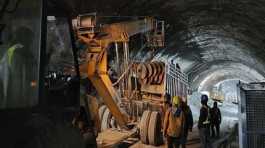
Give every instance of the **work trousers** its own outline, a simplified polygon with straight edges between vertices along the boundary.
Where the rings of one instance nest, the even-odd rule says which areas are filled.
[[[184,135],[181,139],[181,148],[186,148],[186,144],[188,136],[188,134],[184,134]]]
[[[179,148],[181,143],[181,138],[179,138],[168,136],[167,138],[167,142],[168,148]]]
[[[216,130],[217,136],[218,137],[219,137],[220,125],[221,124],[211,124],[211,129],[212,133],[211,136],[214,137],[216,136],[215,134],[215,130]]]
[[[211,147],[210,138],[210,129],[208,128],[200,128],[199,130],[199,134],[202,147],[203,148],[213,148]]]

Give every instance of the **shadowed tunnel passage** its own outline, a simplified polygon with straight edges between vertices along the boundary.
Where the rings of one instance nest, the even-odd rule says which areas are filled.
[[[222,92],[223,101],[219,104],[223,117],[221,128],[222,134],[226,131],[231,132],[231,128],[238,120],[237,88],[235,84],[239,81],[250,82],[265,81],[265,0],[140,0],[40,0],[36,1],[2,0],[0,4],[0,18],[4,23],[0,22],[0,26],[4,26],[0,33],[1,45],[0,54],[3,58],[3,70],[6,77],[2,78],[5,82],[0,84],[0,91],[3,87],[5,95],[0,94],[0,101],[6,102],[7,94],[11,94],[11,103],[5,103],[8,110],[3,112],[3,131],[4,143],[17,146],[26,145],[29,139],[32,143],[43,147],[47,144],[68,146],[67,142],[75,145],[75,140],[81,144],[81,135],[75,131],[69,129],[75,112],[79,110],[79,102],[80,86],[79,79],[70,76],[64,77],[64,73],[58,75],[54,72],[61,72],[68,68],[72,70],[73,63],[78,72],[78,64],[74,44],[71,25],[71,17],[75,19],[78,14],[94,12],[99,16],[104,16],[103,24],[130,20],[136,20],[142,16],[153,16],[165,21],[165,47],[158,49],[153,53],[143,45],[144,35],[140,34],[131,37],[129,42],[130,58],[143,61],[156,60],[178,63],[182,71],[187,74],[192,93],[187,100],[193,112],[193,118],[196,122],[200,113],[201,102],[200,98],[202,93],[209,93],[215,89]],[[86,130],[93,133],[92,125],[95,125],[89,115],[80,121],[81,115],[73,119],[77,121],[77,126],[82,126],[80,131],[86,134]],[[154,121],[160,121],[160,116],[149,112],[146,118],[142,118],[144,122],[145,138],[156,134],[149,133],[150,125],[159,131],[154,124],[149,124],[149,119],[153,115],[157,115]],[[15,65],[11,67],[6,61],[10,60],[15,49],[10,49],[9,44],[21,44],[26,46],[14,56]],[[114,125],[114,120],[110,115],[114,112],[107,111],[107,106],[104,113],[101,109],[101,120],[107,125],[109,119]],[[84,60],[79,62],[86,62],[91,58],[95,59],[94,54],[82,54],[82,48],[86,52],[87,46],[78,45]],[[38,113],[44,114],[62,123],[56,124],[45,118],[38,118]],[[254,102],[254,111],[261,107],[260,116],[263,117],[264,107],[258,103]],[[47,68],[48,74],[47,81],[43,81],[45,64],[53,66]],[[15,32],[21,26],[30,28],[32,32]],[[138,85],[134,85],[135,91],[122,91],[128,89],[120,89],[120,92],[135,94]],[[55,80],[55,84],[64,87],[49,87],[50,80]],[[41,2],[48,3],[48,10],[42,9]],[[48,12],[47,29],[45,14],[42,18],[41,12]],[[97,74],[106,74],[106,70],[96,69]],[[109,59],[114,59],[115,52],[108,52]],[[88,104],[85,100],[84,114],[88,113]],[[109,96],[109,100],[118,95],[105,92]],[[84,88],[84,90],[89,89],[93,96],[96,91],[92,88]],[[105,102],[111,111],[109,104],[114,105],[104,97]],[[46,87],[51,93],[51,97],[45,95]],[[31,116],[37,117],[31,123],[27,123]],[[100,33],[92,37],[103,37],[107,34]],[[132,100],[130,104],[129,108],[134,113]],[[211,107],[214,101],[210,99],[208,103]],[[90,61],[88,66],[93,66],[94,61]],[[81,97],[86,98],[85,90]],[[150,107],[143,102],[143,106],[147,106],[147,111]],[[163,100],[164,89],[160,95]],[[87,122],[91,129],[85,128]],[[112,50],[112,45],[105,50]],[[117,69],[122,66],[116,63]],[[110,89],[100,89],[103,90],[113,90],[111,86]],[[110,60],[109,66],[114,65]],[[14,37],[20,39],[12,41]],[[11,131],[18,131],[15,135]],[[109,133],[109,137],[116,137]],[[47,38],[47,47],[44,45]],[[13,8],[7,4],[12,3]],[[150,95],[152,101],[154,94]],[[136,117],[139,115],[137,108]],[[125,84],[119,88],[125,88]],[[257,116],[253,116],[254,122]],[[46,39],[46,28],[48,33]],[[127,79],[126,73],[123,77]],[[20,142],[14,144],[12,141]],[[195,123],[194,128],[198,129]],[[21,43],[25,39],[29,40]],[[96,64],[101,66],[106,64]],[[9,78],[11,83],[9,88]],[[110,87],[112,83],[107,83]],[[46,51],[47,57],[44,57]],[[74,53],[75,64],[73,60]],[[93,108],[97,106],[92,104]],[[119,115],[114,117],[123,117]]]
[[[76,14],[90,12],[96,12],[100,15],[104,16],[155,16],[165,20],[166,44],[165,48],[157,50],[153,59],[166,61],[171,60],[179,64],[181,68],[188,76],[192,91],[195,93],[195,99],[191,98],[191,105],[192,109],[195,113],[199,113],[199,95],[197,92],[209,91],[218,84],[226,81],[235,80],[240,80],[246,82],[264,81],[265,69],[265,0],[170,0],[166,1],[162,0],[139,0],[135,1],[127,0],[99,0],[95,1],[89,0],[79,0],[78,2],[73,0],[65,0],[68,4],[70,9],[74,9]],[[223,104],[222,112],[225,117],[227,122],[226,126],[230,124],[231,118],[236,121],[237,105],[228,102]],[[131,51],[131,56],[138,57],[142,59],[147,59],[149,53],[142,50]],[[194,114],[195,118],[198,115]]]
[[[265,0],[207,0],[171,0],[167,1],[159,0],[140,0],[136,1],[124,0],[112,0],[114,1],[102,0],[95,1],[87,0],[81,0],[77,1],[71,0],[64,0],[56,2],[64,4],[64,8],[73,10],[76,14],[92,12],[96,12],[100,15],[114,16],[156,16],[166,21],[166,48],[158,50],[154,59],[164,60],[162,59],[172,59],[179,64],[183,71],[188,74],[193,90],[196,90],[201,87],[200,82],[204,82],[203,86],[227,79],[234,79],[236,78],[248,81],[260,81],[264,79],[265,71],[265,35]],[[148,54],[141,50],[140,56]],[[208,76],[213,76],[219,74],[216,78],[208,78]],[[224,72],[221,77],[220,72]],[[223,70],[218,72],[216,70]]]

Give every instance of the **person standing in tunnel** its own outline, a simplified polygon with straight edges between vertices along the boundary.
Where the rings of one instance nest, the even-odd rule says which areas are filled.
[[[0,92],[0,107],[9,107],[26,106],[30,104],[34,104],[35,100],[36,100],[33,94],[34,90],[36,89],[35,85],[37,80],[37,75],[33,72],[37,67],[36,63],[36,59],[33,52],[33,48],[34,32],[27,26],[20,25],[14,28],[14,32],[13,32],[5,54],[0,61],[0,90],[1,88],[1,82],[3,89],[3,96]],[[27,37],[24,36],[27,35]]]
[[[210,109],[207,104],[208,100],[208,96],[206,95],[202,95],[201,98],[201,102],[202,106],[200,110],[200,114],[198,124],[200,140],[202,145],[202,148],[211,148],[210,139],[209,140],[210,136]]]
[[[164,105],[165,111],[166,113],[166,110],[170,108],[171,107],[172,107],[171,99],[171,95],[167,93],[165,95]]]
[[[216,136],[219,137],[220,126],[221,122],[221,114],[220,110],[217,105],[217,103],[215,100],[213,108],[211,110],[211,127],[212,135],[210,136],[215,137],[215,128],[216,130],[216,134],[217,134]]]
[[[175,96],[173,97],[172,106],[166,112],[164,122],[163,131],[165,138],[166,136],[168,148],[179,148],[183,134],[183,128],[185,120],[184,113],[181,108],[180,103],[179,97]]]
[[[182,148],[186,148],[186,144],[189,130],[191,132],[192,132],[193,124],[193,117],[192,112],[188,104],[187,105],[187,100],[184,98],[182,98],[181,107],[184,113],[185,118],[184,131],[182,139]]]

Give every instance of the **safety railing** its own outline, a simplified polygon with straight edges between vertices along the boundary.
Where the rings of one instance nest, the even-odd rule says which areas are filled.
[[[166,89],[167,93],[168,93],[172,96],[179,96],[186,97],[188,92],[189,87],[188,76],[181,72],[180,69],[177,64],[169,63],[167,64],[166,65]]]

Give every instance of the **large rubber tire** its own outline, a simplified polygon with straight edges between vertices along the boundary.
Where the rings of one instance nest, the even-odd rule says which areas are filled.
[[[153,111],[150,116],[150,118],[148,128],[148,134],[149,144],[157,146],[157,145],[161,144],[162,139],[161,126],[161,116],[159,112],[155,111]]]
[[[110,121],[112,116],[108,108],[107,108],[104,113],[102,118],[101,125],[101,131],[103,131],[109,128],[110,128]]]
[[[151,113],[151,111],[144,111],[140,122],[140,138],[142,142],[142,143],[147,144],[148,144],[148,129],[149,121]]]
[[[99,116],[100,122],[102,120],[103,116],[104,113],[107,108],[106,105],[102,105],[99,109],[98,113],[99,111]]]
[[[110,120],[110,128],[116,128],[114,129],[118,128],[117,122],[116,121],[113,115]]]

